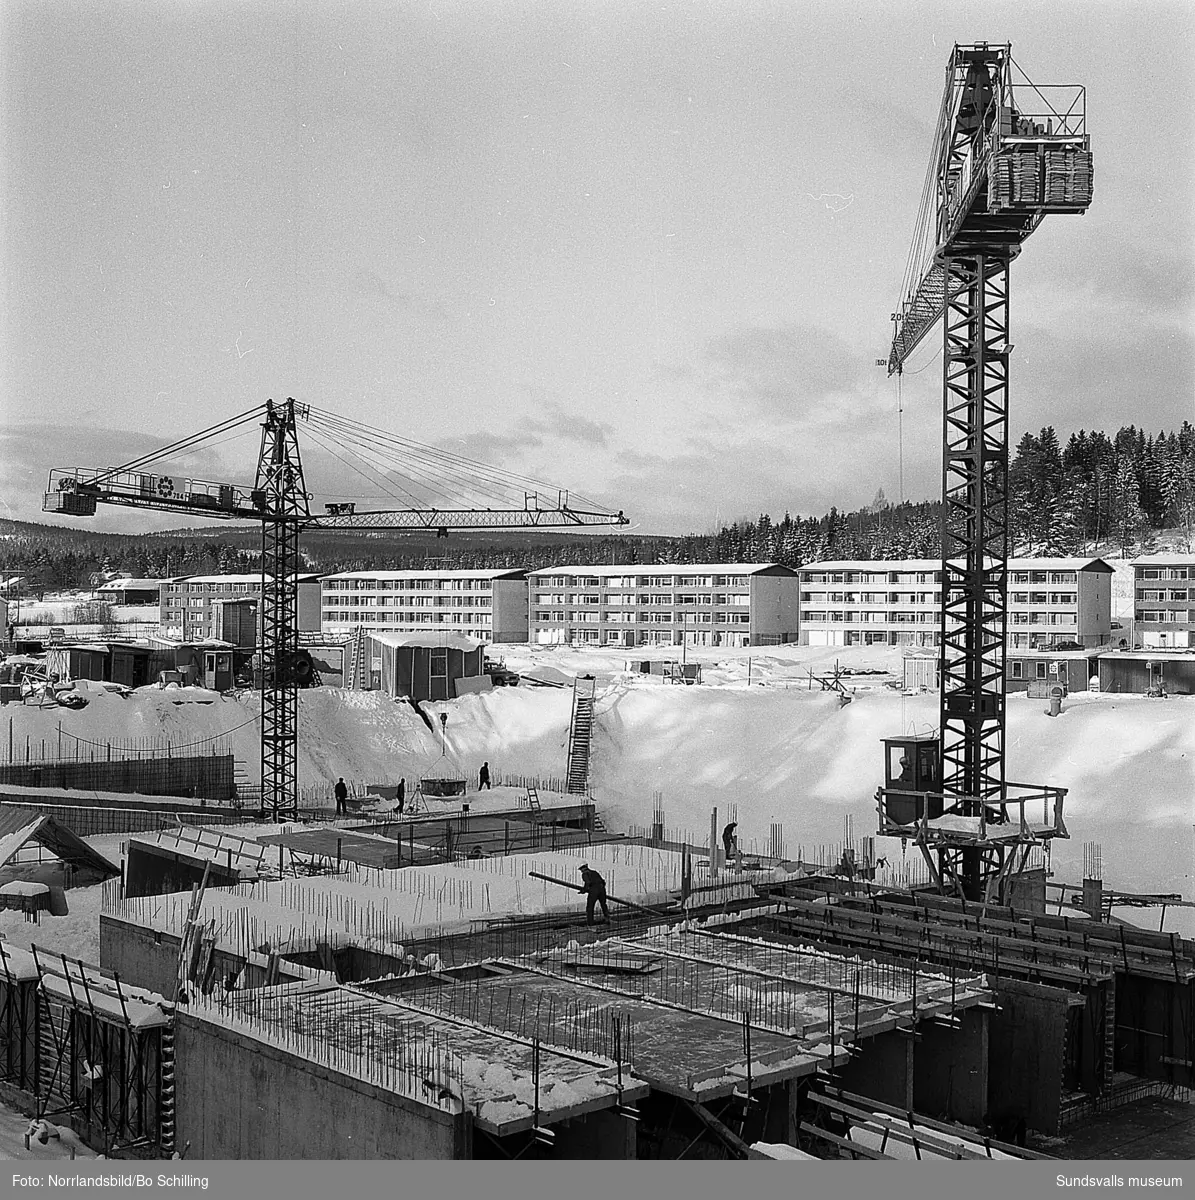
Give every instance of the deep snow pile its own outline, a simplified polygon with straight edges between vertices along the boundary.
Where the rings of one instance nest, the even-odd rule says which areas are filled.
[[[782,822],[787,854],[842,842],[848,816],[856,839],[875,829],[874,790],[881,781],[881,737],[937,727],[936,696],[904,696],[879,684],[900,669],[900,652],[889,648],[783,648],[687,651],[687,658],[703,664],[701,686],[673,686],[625,671],[627,659],[652,652],[514,646],[502,648],[508,664],[518,671],[537,664],[595,676],[599,688],[589,784],[610,830],[652,823],[654,792],[662,793],[666,824],[704,843],[715,805],[722,825],[734,805],[742,844],[766,849],[772,822]],[[1007,776],[1011,781],[1067,787],[1066,818],[1072,840],[1054,843],[1055,878],[1078,882],[1084,841],[1101,842],[1107,886],[1136,891],[1192,893],[1195,784],[1195,698],[1152,699],[1075,693],[1057,719],[1044,714],[1045,703],[1017,693],[1008,699]],[[443,743],[408,705],[374,694],[319,688],[300,694],[299,786],[328,785],[340,775],[356,785],[440,772]],[[17,759],[29,734],[35,755],[41,740],[55,747],[58,730],[102,744],[107,738],[172,738],[178,745],[225,733],[252,776],[258,763],[258,699],[252,692],[220,699],[198,689],[148,688],[127,699],[98,695],[81,711],[8,705]],[[447,712],[448,758],[471,780],[484,759],[496,774],[564,775],[572,690],[521,685],[430,707]],[[833,693],[809,689],[809,669],[826,674],[837,664],[860,673],[843,678],[855,691],[853,702],[843,707]],[[880,852],[900,858],[900,843],[879,843]],[[660,647],[654,657],[675,656],[678,648]]]

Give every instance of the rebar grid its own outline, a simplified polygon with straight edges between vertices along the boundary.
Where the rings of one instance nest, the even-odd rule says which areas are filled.
[[[633,1069],[635,1058],[634,1022],[631,1015],[592,995],[561,998],[552,993],[537,992],[532,1003],[526,991],[506,981],[485,978],[479,973],[473,981],[457,981],[453,985],[422,990],[411,999],[419,1006],[447,1016],[511,1033],[528,1040],[539,1037],[545,1043],[591,1057],[603,1058],[628,1070]]]
[[[450,1049],[441,1033],[417,1019],[403,1018],[398,1012],[341,989],[307,992],[283,988],[224,993],[212,997],[194,996],[186,1010],[224,1028],[241,1032],[310,1061],[451,1113],[459,1113],[466,1102],[463,1084],[463,1055]]]

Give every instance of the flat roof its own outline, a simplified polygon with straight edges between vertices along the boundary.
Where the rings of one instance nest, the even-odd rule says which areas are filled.
[[[457,632],[431,633],[407,633],[388,631],[371,632],[366,635],[373,641],[393,647],[410,647],[451,648],[471,652],[483,647],[487,644]]]
[[[336,573],[320,576],[321,580],[387,580],[412,579],[521,578],[528,572],[523,568],[476,568],[465,570],[461,569],[445,570],[401,570],[353,571]]]
[[[1195,553],[1168,552],[1157,552],[1152,554],[1139,556],[1131,560],[1131,565],[1195,565]]]
[[[632,574],[669,574],[673,575],[712,574],[753,574],[766,569],[778,568],[795,573],[792,568],[783,567],[775,563],[728,563],[684,564],[670,563],[640,564],[617,565],[572,565],[543,568],[527,572],[529,576],[537,576],[557,574],[604,576]]]
[[[897,560],[828,560],[804,564],[798,571],[853,570],[914,571],[942,570],[942,559],[917,558]],[[1096,557],[1047,557],[1035,558],[1013,557],[1008,560],[1008,570],[1105,570],[1111,573],[1114,569],[1104,559]]]

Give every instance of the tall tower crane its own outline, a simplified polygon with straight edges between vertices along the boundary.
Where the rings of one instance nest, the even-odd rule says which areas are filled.
[[[300,565],[299,536],[303,529],[373,530],[378,529],[434,530],[439,536],[461,529],[573,527],[628,524],[624,514],[571,506],[566,492],[558,492],[554,503],[541,504],[538,490],[523,492],[523,507],[439,508],[431,505],[357,512],[356,503],[328,503],[324,514],[311,513],[298,440],[298,421],[308,422],[314,440],[345,463],[344,452],[353,443],[367,449],[423,451],[421,473],[466,469],[486,472],[489,486],[481,489],[482,498],[498,500],[507,495],[514,476],[382,434],[291,399],[263,405],[122,466],[97,469],[53,469],[42,510],[68,516],[94,516],[100,503],[222,519],[261,522],[262,537],[261,695],[262,699],[261,766],[263,809],[276,821],[297,817],[298,633],[297,573]],[[155,462],[206,447],[259,420],[262,428],[255,481],[251,488],[147,471]],[[394,474],[372,471],[388,491],[394,492]]]
[[[940,887],[973,899],[1001,894],[1033,846],[1066,834],[1062,818],[1062,790],[1009,784],[1004,777],[1006,582],[1009,541],[1008,507],[1009,265],[1046,214],[1084,212],[1092,199],[1092,166],[1082,86],[1033,84],[1021,77],[1008,45],[977,43],[952,48],[937,129],[887,366],[889,375],[900,373],[909,356],[942,317],[944,390],[940,727],[937,739],[887,739],[886,786],[878,792],[881,832],[916,839]]]

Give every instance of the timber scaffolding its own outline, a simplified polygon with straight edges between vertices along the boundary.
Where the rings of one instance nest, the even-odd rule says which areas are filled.
[[[0,1072],[5,1098],[35,1111],[36,1117],[71,1126],[88,1145],[112,1157],[168,1157],[174,1149],[173,1130],[174,1059],[172,1007],[160,996],[121,982],[120,976],[83,962],[33,947],[31,952],[0,944]]]
[[[987,1107],[986,1026],[992,998],[983,975],[927,970],[915,963],[877,961],[839,950],[795,946],[687,926],[554,948],[519,959],[499,959],[366,982],[360,987],[449,1016],[574,1050],[607,1055],[620,1040],[635,1076],[651,1084],[651,1094],[641,1102],[637,1138],[638,1157],[763,1157],[750,1147],[755,1139],[826,1146],[825,1131],[817,1127],[822,1094],[844,1076],[870,1095],[869,1121],[890,1096],[911,1124],[914,1097],[948,1118],[978,1123]],[[929,1158],[1034,1157],[1025,1151],[973,1135],[962,1147],[941,1132],[952,1127],[918,1115],[917,1135]],[[880,1150],[859,1149],[858,1157],[889,1158]]]
[[[750,922],[752,928],[818,945],[835,946],[986,972],[997,995],[999,1016],[993,1020],[993,1038],[1006,1022],[1015,1041],[1019,1021],[1021,1043],[1003,1064],[992,1063],[994,1078],[1016,1061],[1038,1071],[1041,1084],[1029,1107],[1029,1127],[1053,1134],[1089,1115],[1153,1094],[1191,1098],[1195,1084],[1195,942],[1172,934],[1148,931],[1128,925],[969,902],[928,892],[892,893],[857,884],[848,889],[855,894],[832,894],[830,880],[816,901],[808,880],[795,889],[782,885],[760,889],[777,904],[775,910]]]

